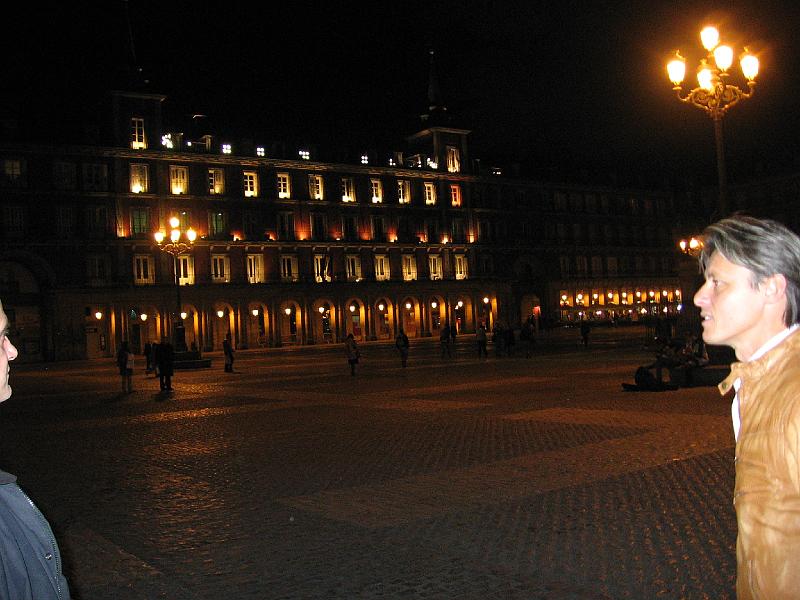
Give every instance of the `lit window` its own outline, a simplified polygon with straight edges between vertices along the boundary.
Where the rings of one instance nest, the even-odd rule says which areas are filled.
[[[153,284],[155,280],[151,260],[151,256],[147,255],[134,255],[134,283],[137,285],[144,285]]]
[[[247,257],[247,268],[248,282],[252,284],[265,282],[264,275],[264,264],[263,255],[257,254],[249,254]]]
[[[425,201],[426,205],[436,205],[436,193],[435,184],[432,182],[424,182],[425,197]]]
[[[417,278],[416,259],[415,255],[405,254],[402,257],[402,269],[403,279],[406,281],[416,280]]]
[[[230,272],[229,257],[226,255],[212,255],[211,260],[211,277],[213,282],[218,283],[226,283],[230,281]]]
[[[294,282],[299,280],[298,264],[296,256],[281,256],[281,279],[284,281]]]
[[[378,179],[371,179],[372,201],[374,203],[381,203],[383,199],[382,182]]]
[[[441,256],[437,255],[429,255],[428,259],[429,273],[431,280],[438,280],[442,279],[442,261]]]
[[[188,190],[188,168],[183,166],[170,166],[170,175],[171,193],[176,195],[181,194],[186,194]]]
[[[144,236],[150,234],[149,211],[148,207],[136,207],[131,209],[131,233],[135,236]]]
[[[262,157],[266,156],[265,155],[265,148],[263,147],[258,147],[257,146],[256,151],[257,156]]]
[[[377,255],[374,257],[375,267],[375,277],[377,281],[385,281],[390,279],[390,269],[388,257],[384,255]]]
[[[243,179],[244,197],[254,197],[258,196],[258,177],[256,171],[243,171]]]
[[[20,160],[12,159],[7,159],[3,161],[3,174],[6,183],[18,183],[22,178],[22,163]]]
[[[453,173],[457,173],[461,171],[460,164],[460,153],[459,149],[448,145],[447,149],[447,168],[448,172]]]
[[[308,176],[309,186],[309,195],[311,199],[322,200],[324,196],[323,184],[323,180],[322,176],[312,174]]]
[[[208,179],[209,193],[215,195],[224,194],[224,170],[221,168],[208,168]]]
[[[179,285],[192,285],[195,283],[194,262],[194,258],[190,255],[180,255],[177,257],[178,275],[178,279]]]
[[[408,180],[398,180],[397,182],[398,186],[397,190],[398,194],[398,204],[406,204],[410,203],[411,198],[410,183]]]
[[[467,264],[466,256],[462,254],[455,254],[455,279],[460,280],[467,279],[468,275]]]
[[[144,118],[134,117],[131,120],[131,149],[147,149],[147,144],[145,135]]]
[[[359,255],[346,255],[346,274],[348,281],[359,281],[361,278],[361,263]]]
[[[212,237],[220,237],[228,235],[227,220],[226,212],[210,211],[209,214],[209,231]]]
[[[147,193],[149,190],[149,186],[148,165],[142,164],[130,164],[130,191],[133,193]]]
[[[450,185],[451,205],[454,207],[460,207],[462,202],[461,201],[461,189],[459,185],[452,184]]]
[[[332,267],[329,255],[324,254],[314,255],[314,263],[315,281],[319,283],[324,282],[328,282],[332,281],[331,272]]]
[[[341,182],[342,198],[342,202],[355,202],[355,198],[354,183],[352,178],[342,178]]]
[[[168,149],[172,149],[174,148],[174,144],[171,133],[167,133],[167,134],[162,135],[161,141],[162,145],[163,146]]]
[[[291,192],[290,177],[288,173],[277,173],[277,187],[278,197],[282,199],[286,199],[290,198]]]
[[[223,154],[231,154],[232,152],[232,148],[231,144],[222,144],[221,150]]]

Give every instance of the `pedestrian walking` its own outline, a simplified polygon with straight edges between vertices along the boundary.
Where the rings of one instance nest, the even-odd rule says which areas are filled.
[[[580,328],[580,333],[584,347],[587,348],[589,343],[589,335],[591,328],[590,323],[585,319],[581,321]]]
[[[132,384],[132,378],[134,367],[134,356],[130,351],[128,341],[123,341],[117,354],[116,360],[121,378],[122,392],[125,393],[132,393],[133,389]]]
[[[478,329],[476,333],[476,338],[478,353],[478,358],[488,358],[487,347],[487,335],[485,327],[481,324]]]
[[[400,328],[396,337],[395,344],[400,354],[402,367],[405,368],[407,365],[407,361],[409,350],[409,340],[407,336],[402,328]]]
[[[230,334],[227,334],[223,342],[224,362],[224,371],[227,372],[233,373],[234,371],[233,365],[234,361],[234,355],[235,351],[232,344]]]
[[[455,345],[457,333],[457,328],[455,322],[454,324],[450,326],[450,344],[451,350],[454,354],[455,353],[456,347]]]
[[[70,600],[70,593],[67,581],[63,574],[61,555],[53,531],[44,516],[17,484],[16,476],[0,470],[0,598],[11,600],[20,599],[51,600]],[[0,302],[0,403],[11,397],[12,390],[9,384],[10,364],[19,354],[8,336],[9,321]]]
[[[346,338],[345,343],[345,351],[350,368],[351,376],[356,375],[356,366],[359,362],[360,354],[357,344],[352,333],[349,333]]]
[[[144,346],[143,352],[145,360],[146,365],[146,374],[152,373],[153,367],[153,348],[151,342],[147,341]]]
[[[735,475],[735,508],[738,526],[736,595],[739,600],[750,599],[797,598],[800,591],[800,477],[800,360],[800,262],[800,237],[778,222],[734,215],[711,225],[703,233],[699,260],[705,281],[693,298],[699,309],[704,341],[711,345],[727,345],[734,349],[738,362],[731,364],[731,374],[718,386],[722,395],[734,391],[731,411],[736,442]]]
[[[450,343],[450,326],[446,323],[440,331],[440,335],[441,357],[443,360],[446,357],[451,358]]]
[[[156,357],[159,377],[160,389],[163,391],[173,391],[171,381],[174,371],[174,351],[173,346],[165,338],[158,347],[158,352]]]

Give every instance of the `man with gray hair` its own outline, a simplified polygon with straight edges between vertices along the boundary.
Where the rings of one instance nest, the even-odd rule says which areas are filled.
[[[60,553],[53,533],[45,518],[31,500],[16,483],[16,477],[0,470],[0,600],[69,600],[70,594],[67,582],[63,575]],[[9,382],[10,362],[16,359],[17,351],[9,337],[9,322],[0,300],[0,402],[7,400],[12,392]]]
[[[800,359],[800,334],[796,333],[800,319],[800,238],[780,223],[738,215],[717,222],[704,230],[700,265],[706,281],[695,295],[694,302],[700,309],[704,341],[712,345],[726,345],[733,348],[739,361],[731,365],[731,374],[719,386],[721,393],[735,392],[732,405],[733,428],[736,439],[736,477],[734,499],[738,528],[737,551],[737,596],[739,600],[795,598],[800,594]]]

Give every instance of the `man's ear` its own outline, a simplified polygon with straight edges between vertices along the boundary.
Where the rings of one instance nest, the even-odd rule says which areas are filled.
[[[761,288],[768,302],[773,303],[781,301],[785,298],[786,287],[787,285],[785,276],[781,274],[775,274],[766,278],[762,281]]]

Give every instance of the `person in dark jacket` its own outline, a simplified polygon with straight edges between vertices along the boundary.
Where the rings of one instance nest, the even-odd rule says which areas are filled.
[[[0,471],[0,600],[70,600],[70,594],[67,582],[62,572],[61,554],[51,528],[43,515],[17,484],[15,475]],[[8,320],[0,302],[0,401],[7,400],[11,395],[11,388],[8,383],[10,369],[8,364],[17,357],[17,351],[8,337]]]
[[[174,370],[174,352],[173,347],[168,340],[164,339],[157,349],[156,360],[159,375],[160,387],[161,391],[172,391],[171,380]]]

